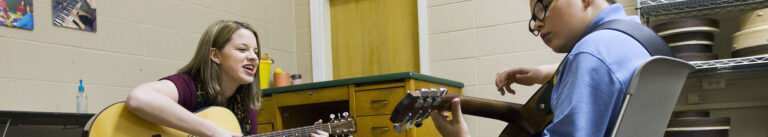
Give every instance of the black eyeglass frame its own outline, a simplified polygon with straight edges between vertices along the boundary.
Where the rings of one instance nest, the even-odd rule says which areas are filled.
[[[546,18],[547,11],[550,5],[545,5],[543,2],[543,0],[537,0],[533,7],[532,13],[531,14],[531,18],[529,21],[529,30],[534,36],[538,36],[539,34],[539,32],[535,30],[534,29],[536,20],[537,21],[544,21],[545,16]],[[536,13],[537,9],[539,6],[544,9],[543,10],[541,17],[537,16]]]

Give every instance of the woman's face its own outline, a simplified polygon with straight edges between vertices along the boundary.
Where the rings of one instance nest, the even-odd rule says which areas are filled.
[[[239,29],[231,36],[230,41],[226,44],[222,50],[218,50],[212,47],[212,58],[219,66],[221,73],[222,82],[235,82],[238,84],[245,84],[252,83],[258,66],[258,47],[255,35],[250,31],[246,29]]]

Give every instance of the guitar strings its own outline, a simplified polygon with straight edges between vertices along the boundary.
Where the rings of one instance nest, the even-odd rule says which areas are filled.
[[[329,123],[325,124],[315,125],[303,127],[278,131],[265,133],[257,134],[249,136],[245,136],[248,137],[271,136],[294,136],[311,135],[309,134],[314,133],[318,130],[320,130],[331,133],[330,132],[330,126],[335,123]],[[327,127],[329,128],[324,128]]]

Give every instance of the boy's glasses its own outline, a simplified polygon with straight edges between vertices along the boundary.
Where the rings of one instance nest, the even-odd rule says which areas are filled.
[[[532,16],[530,20],[529,21],[529,30],[534,36],[538,36],[540,32],[535,30],[535,25],[536,21],[543,21],[546,15],[546,13],[550,5],[549,4],[545,5],[543,2],[543,0],[536,0],[536,3],[534,4]]]

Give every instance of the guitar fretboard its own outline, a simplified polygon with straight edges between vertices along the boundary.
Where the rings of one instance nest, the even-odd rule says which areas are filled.
[[[312,133],[316,133],[318,129],[319,130],[330,133],[330,123],[325,123],[327,124],[322,124],[303,127],[284,130],[277,131],[273,132],[262,133],[253,135],[245,136],[246,137],[298,137],[307,137],[311,135]]]

